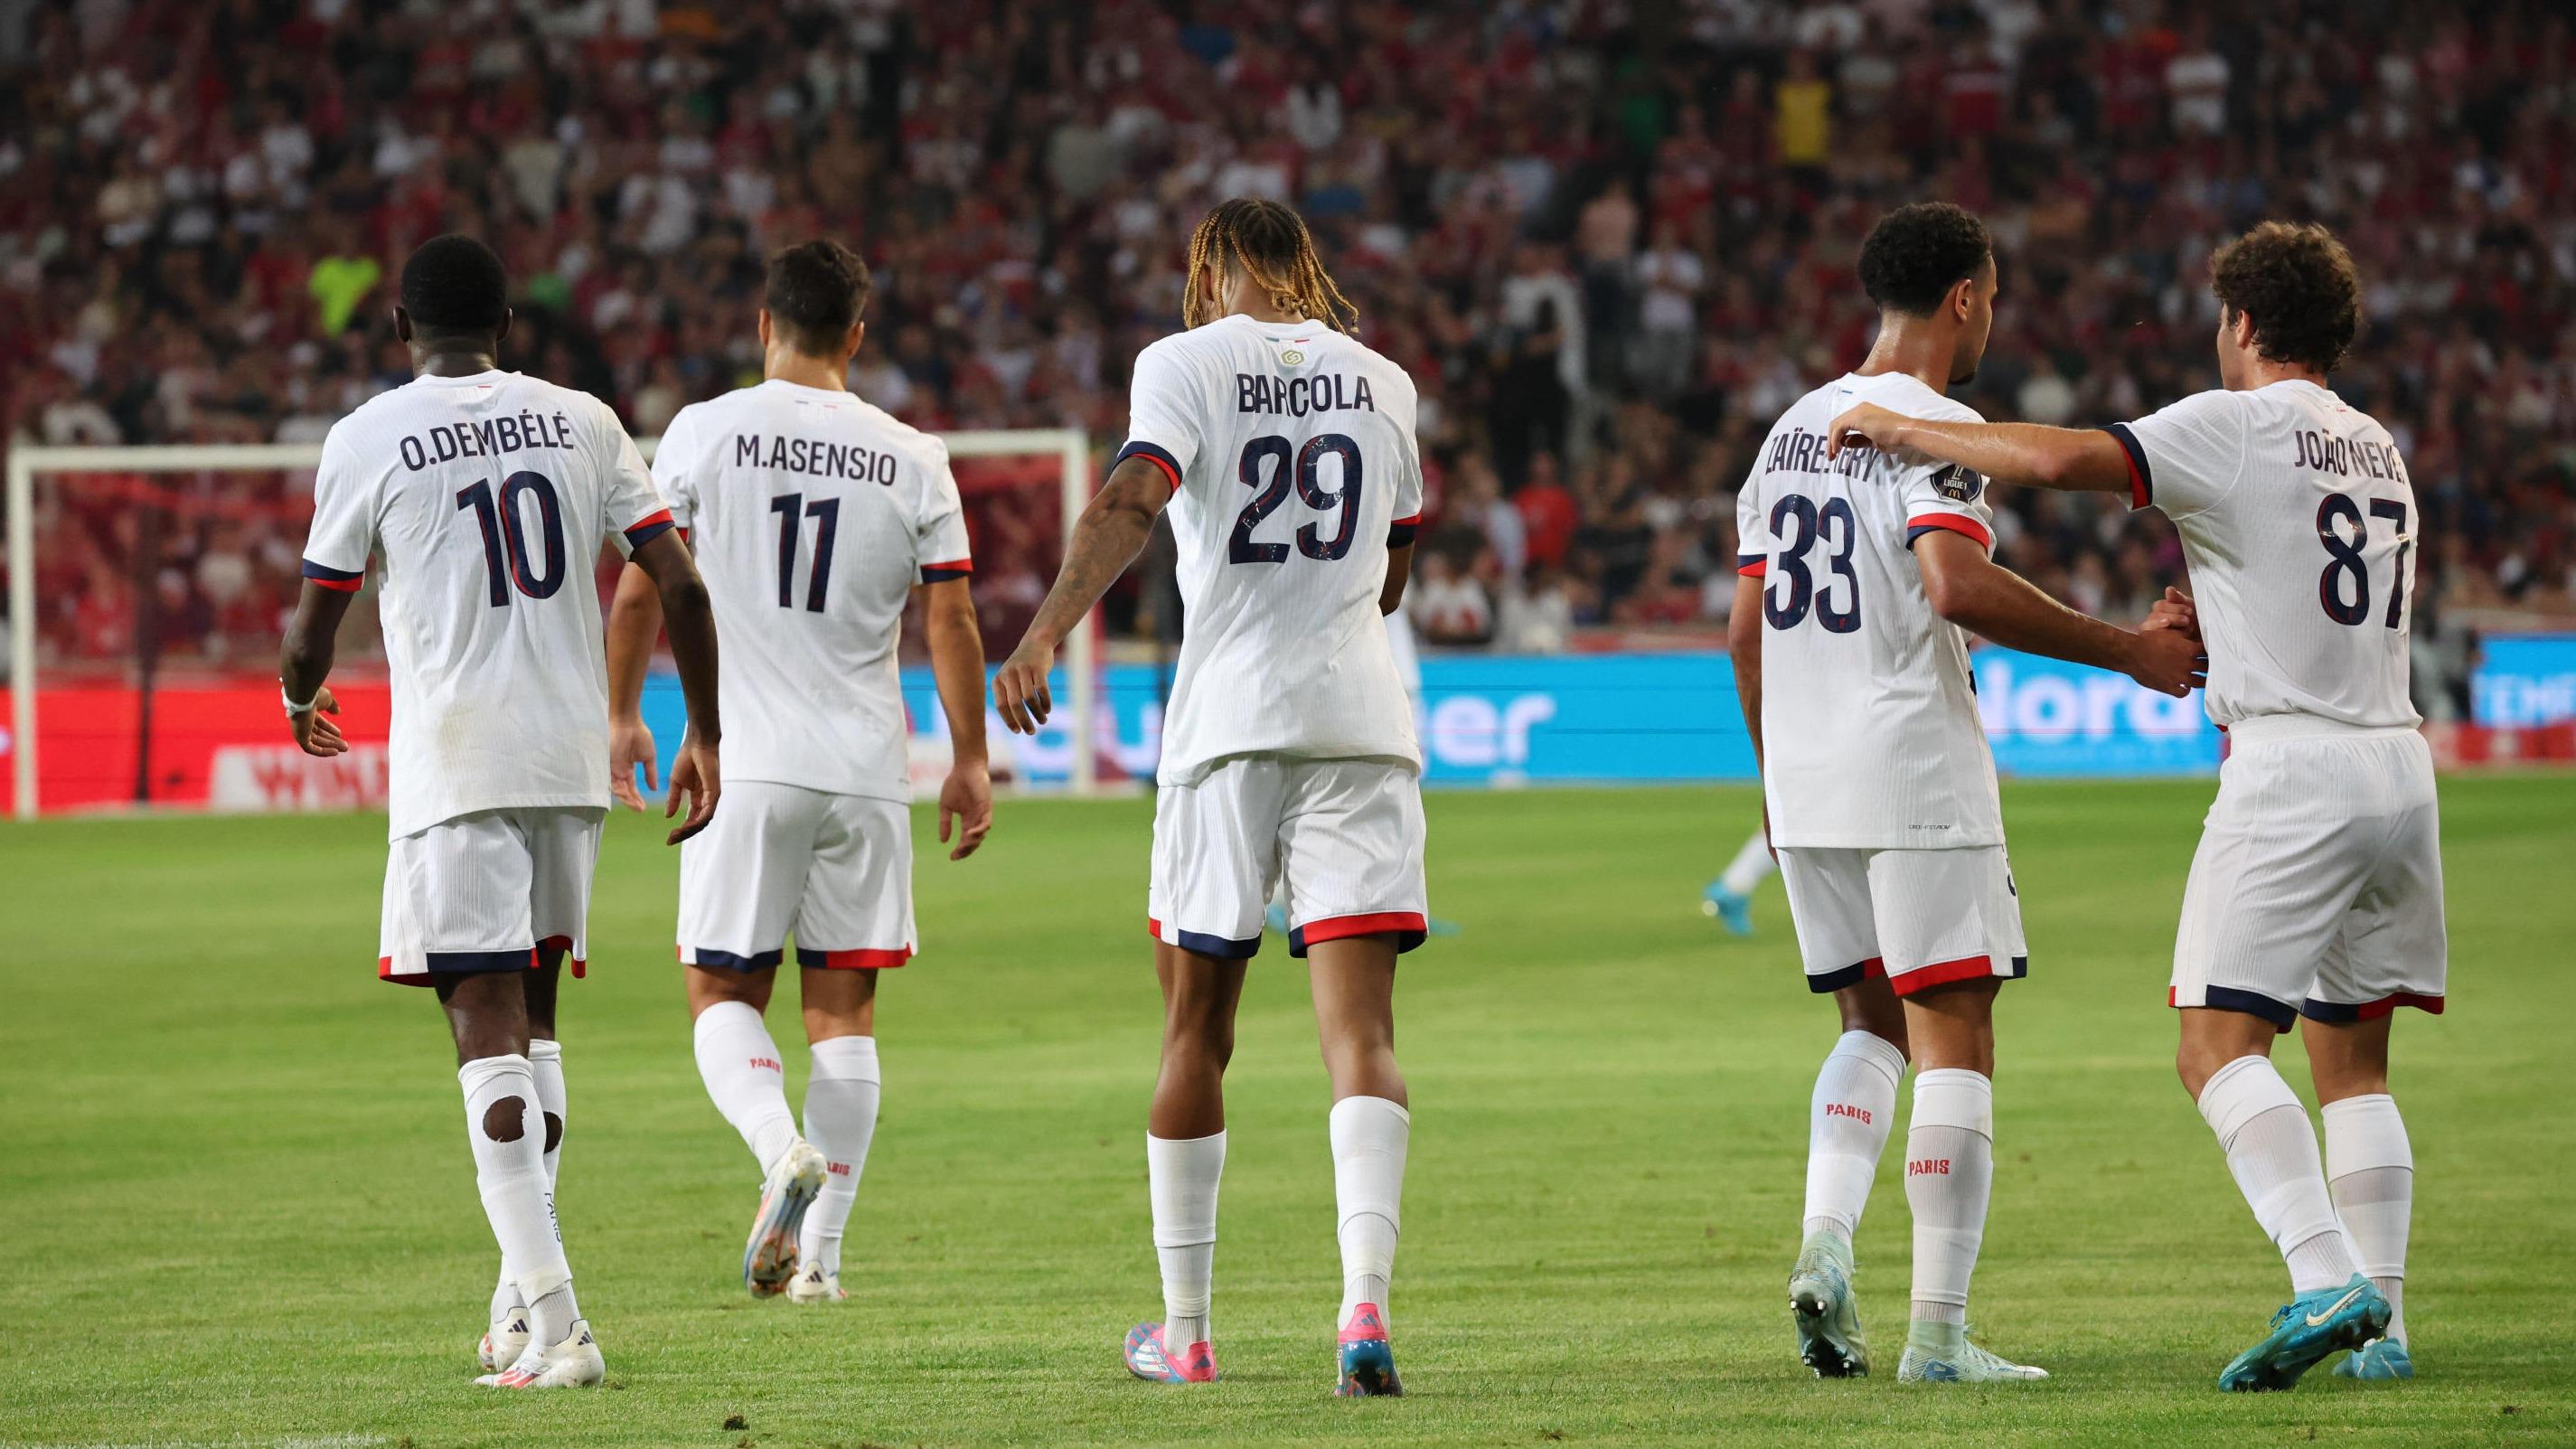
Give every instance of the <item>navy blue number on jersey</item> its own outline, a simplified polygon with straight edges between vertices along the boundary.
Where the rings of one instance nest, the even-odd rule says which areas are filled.
[[[457,492],[457,510],[474,512],[487,564],[488,603],[495,608],[509,605],[512,590],[538,600],[553,596],[566,578],[566,547],[559,502],[550,479],[528,470],[506,476],[496,496],[488,478]],[[535,498],[542,541],[540,560],[532,560],[520,500]]]
[[[1771,627],[1783,630],[1796,627],[1812,613],[1827,632],[1848,633],[1858,630],[1861,619],[1860,584],[1852,561],[1857,542],[1857,522],[1847,498],[1829,498],[1821,507],[1802,495],[1786,495],[1774,506],[1769,525],[1779,544],[1773,568],[1789,582],[1785,599],[1775,586],[1765,586],[1764,614]],[[1830,572],[1844,583],[1839,592],[1828,579],[1820,589],[1808,556],[1821,541],[1830,550],[1823,560]],[[1828,525],[1838,525],[1838,538],[1827,540]],[[1834,602],[1837,591],[1842,595],[1841,607]]]
[[[2330,559],[2319,581],[2319,601],[2326,615],[2339,625],[2360,626],[2370,615],[2371,582],[2364,554],[2370,530],[2361,507],[2350,494],[2332,493],[2321,501],[2317,517],[2318,535]],[[2409,512],[2403,501],[2375,498],[2368,503],[2368,517],[2390,521],[2398,539],[2390,594],[2382,622],[2385,628],[2396,629],[2401,623],[2408,577],[2407,562],[2412,540],[2408,532]]]
[[[800,551],[803,517],[817,519],[814,555],[805,593],[804,608],[810,612],[823,612],[835,547],[839,498],[817,498],[808,502],[800,492],[773,496],[769,510],[779,515],[777,604],[782,608],[795,608],[794,575]]]
[[[1237,517],[1228,545],[1229,563],[1283,563],[1291,553],[1289,542],[1255,540],[1254,531],[1284,504],[1292,486],[1304,504],[1320,512],[1340,512],[1337,531],[1327,538],[1312,521],[1294,531],[1295,550],[1309,558],[1331,562],[1347,555],[1358,534],[1364,472],[1357,443],[1345,434],[1321,434],[1307,440],[1302,448],[1293,448],[1287,437],[1272,435],[1253,438],[1245,445],[1238,464],[1238,481],[1256,492]],[[1321,462],[1327,455],[1339,459],[1339,487],[1323,484]]]

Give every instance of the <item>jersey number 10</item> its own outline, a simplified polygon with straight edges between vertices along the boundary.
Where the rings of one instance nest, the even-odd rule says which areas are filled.
[[[473,510],[479,527],[487,568],[489,606],[502,607],[511,604],[511,589],[537,600],[553,596],[566,578],[566,547],[558,499],[550,479],[532,471],[519,471],[504,479],[497,495],[486,478],[456,493],[457,511]],[[542,569],[532,562],[522,518],[521,499],[535,498],[542,535]]]

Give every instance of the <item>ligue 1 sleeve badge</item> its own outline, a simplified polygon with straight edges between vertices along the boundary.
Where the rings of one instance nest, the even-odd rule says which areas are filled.
[[[1954,464],[1942,470],[1933,480],[1934,490],[1942,496],[1956,502],[1972,502],[1981,494],[1985,481],[1981,475],[1963,466]]]

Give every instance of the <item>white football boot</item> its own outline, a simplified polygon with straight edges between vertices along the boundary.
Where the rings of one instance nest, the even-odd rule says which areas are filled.
[[[782,1291],[796,1271],[802,1220],[821,1190],[828,1172],[828,1161],[821,1151],[799,1137],[770,1170],[743,1257],[743,1282],[754,1297],[773,1297]]]
[[[808,1263],[800,1266],[786,1287],[786,1295],[791,1303],[807,1305],[844,1302],[849,1296],[839,1283],[838,1274],[827,1274],[818,1263]]]
[[[529,1316],[524,1306],[519,1306],[490,1323],[477,1348],[477,1363],[486,1374],[495,1374],[515,1364],[525,1351],[530,1335]]]
[[[577,1319],[564,1341],[541,1353],[533,1345],[506,1370],[475,1379],[479,1386],[508,1389],[596,1386],[605,1379],[605,1362],[586,1319]]]

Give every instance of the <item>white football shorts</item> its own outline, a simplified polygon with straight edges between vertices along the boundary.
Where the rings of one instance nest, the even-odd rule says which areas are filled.
[[[1946,849],[1871,849],[1782,847],[1777,854],[1811,991],[1825,994],[1883,976],[1899,996],[1940,984],[1986,977],[2019,978],[2027,973],[2027,956],[2017,892],[2004,848],[1993,846]]]
[[[378,972],[382,980],[428,987],[441,975],[533,968],[538,946],[567,951],[576,978],[585,972],[587,913],[605,810],[588,807],[524,807],[468,813],[391,841],[384,894]]]
[[[1418,778],[1411,765],[1376,759],[1312,759],[1258,753],[1220,760],[1194,784],[1162,786],[1156,800],[1148,926],[1156,939],[1202,955],[1240,960],[1257,954],[1272,888],[1285,877],[1291,956],[1303,957],[1311,943],[1363,935],[1393,934],[1400,951],[1410,951],[1426,939],[1427,901],[1424,868],[1425,827]]]
[[[685,964],[745,971],[780,966],[792,934],[799,966],[850,969],[901,967],[916,951],[911,893],[912,847],[908,806],[898,800],[818,791],[776,781],[730,781],[707,828],[681,845],[678,959]]]
[[[2177,936],[2170,1005],[2249,1011],[2285,1031],[2299,1014],[2330,1023],[2382,1016],[2403,1005],[2441,1013],[2447,983],[2447,948],[2435,778],[2429,746],[2413,728],[2359,729],[2301,714],[2243,720],[2231,730],[2231,748],[2190,869]]]

